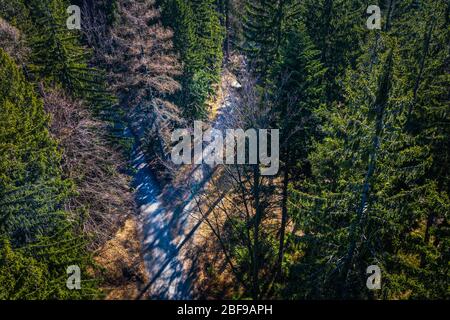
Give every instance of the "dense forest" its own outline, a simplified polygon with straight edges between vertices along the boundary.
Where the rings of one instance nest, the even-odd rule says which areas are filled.
[[[0,300],[27,299],[376,299],[450,299],[449,153],[450,149],[450,1],[444,0],[95,0],[0,0]],[[263,163],[175,164],[171,158],[176,141],[172,132],[185,127],[190,140],[201,120],[200,135],[210,129],[279,130],[279,149],[269,148],[272,154],[279,150],[278,174],[265,176]],[[377,286],[370,287],[371,266],[378,271]],[[70,284],[73,268],[78,269],[80,278],[74,288]],[[259,152],[259,161],[268,156]]]

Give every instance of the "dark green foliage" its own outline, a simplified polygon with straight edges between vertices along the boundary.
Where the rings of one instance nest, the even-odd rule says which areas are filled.
[[[47,128],[49,119],[44,112],[42,101],[35,95],[33,86],[26,82],[22,74],[7,55],[0,49],[0,189],[0,205],[1,209],[0,226],[1,236],[0,276],[2,283],[1,298],[29,299],[42,298],[79,298],[88,296],[96,290],[90,292],[93,284],[87,284],[83,291],[70,291],[64,286],[67,278],[66,268],[71,265],[79,265],[85,272],[89,262],[89,256],[85,253],[84,240],[76,235],[73,220],[64,210],[64,204],[72,189],[70,182],[63,180],[59,163],[60,157],[56,143],[50,138]],[[29,274],[29,278],[21,273]]]
[[[60,173],[58,166],[59,157],[56,148],[56,143],[50,139],[47,129],[48,118],[44,113],[42,103],[33,92],[33,87],[25,82],[23,77],[3,51],[1,61],[2,71],[1,75],[0,98],[2,109],[1,115],[2,135],[2,177],[1,181],[4,200],[2,204],[2,231],[10,236],[14,244],[37,240],[35,235],[51,230],[51,225],[47,226],[42,219],[54,221],[61,219],[61,205],[70,187],[67,183],[59,179]],[[55,202],[47,201],[53,197],[53,193],[60,195]],[[24,201],[19,208],[17,203],[27,198],[31,201]]]
[[[112,99],[105,89],[105,78],[99,70],[88,66],[89,50],[80,45],[78,31],[67,29],[66,22],[68,15],[65,9],[69,6],[65,1],[55,0],[47,0],[43,1],[26,1],[30,14],[29,19],[31,23],[31,28],[27,30],[30,45],[32,49],[30,71],[34,76],[44,80],[53,85],[59,85],[70,92],[76,97],[81,98],[90,103],[93,110],[98,111],[112,103]]]
[[[280,200],[276,210],[281,212],[278,231],[266,220],[272,213],[264,195],[267,187],[259,184],[258,170],[248,173],[253,184],[250,188],[255,216],[248,224],[240,212],[224,226],[225,243],[231,243],[228,253],[235,264],[233,272],[243,285],[243,297],[326,298],[395,299],[448,297],[448,211],[448,126],[448,15],[450,6],[443,1],[380,1],[383,17],[381,31],[366,29],[367,4],[359,0],[283,1],[247,0],[244,7],[243,29],[245,38],[242,48],[254,76],[258,79],[257,85],[262,113],[268,105],[271,109],[271,124],[281,130],[280,176],[274,187]],[[382,291],[372,291],[366,287],[366,268],[377,264],[382,270]]]
[[[164,23],[174,29],[174,46],[179,53],[184,70],[180,81],[182,89],[178,96],[177,103],[183,110],[186,117],[190,119],[196,119],[206,117],[208,113],[206,106],[207,101],[214,97],[216,87],[220,80],[223,56],[224,27],[220,24],[218,9],[214,0],[162,0],[161,3]]]
[[[448,113],[442,110],[448,109],[448,48],[444,44],[448,39],[448,21],[445,2],[438,2],[433,5],[424,4],[413,10],[395,12],[390,29],[382,32],[373,32],[367,39],[355,68],[349,67],[343,78],[342,95],[344,103],[330,108],[323,114],[328,119],[323,123],[325,138],[316,142],[315,150],[309,157],[312,167],[312,175],[307,182],[298,186],[292,182],[290,214],[304,236],[291,235],[292,254],[301,251],[303,256],[289,269],[289,283],[284,294],[291,295],[294,291],[297,298],[377,298],[392,299],[448,297],[449,214],[448,183]],[[382,291],[371,291],[366,288],[366,267],[375,264],[382,268]],[[434,21],[432,26],[425,21]]]
[[[288,146],[297,153],[291,157],[298,160],[308,154],[308,150],[311,144],[320,133],[319,125],[321,121],[319,118],[319,109],[323,108],[324,96],[324,86],[322,83],[322,78],[326,70],[320,60],[320,51],[315,48],[305,31],[304,27],[300,22],[291,26],[286,32],[286,40],[282,44],[281,55],[281,63],[274,69],[273,74],[277,76],[274,91],[277,95],[274,97],[276,109],[279,113],[279,124],[277,125],[281,130],[282,137],[286,137]],[[305,138],[300,140],[300,136]]]
[[[256,0],[248,0],[245,7],[246,13],[243,26],[244,35],[246,40],[243,48],[251,62],[254,69],[260,78],[263,85],[267,82],[267,78],[271,68],[276,60],[281,40],[278,33],[281,33],[280,27],[282,22],[278,12],[279,8],[286,1]]]
[[[321,51],[321,61],[327,69],[325,76],[326,92],[327,98],[329,103],[341,99],[341,93],[339,89],[339,81],[348,66],[354,66],[356,58],[361,52],[359,47],[362,39],[367,31],[364,30],[365,26],[367,3],[363,1],[355,0],[306,0],[302,6],[307,31],[316,47]]]
[[[48,134],[49,121],[36,89],[58,89],[52,101],[55,111],[60,96],[76,100],[115,125],[116,133],[124,130],[120,122],[128,117],[138,133],[145,133],[144,149],[167,156],[172,125],[210,116],[208,108],[220,86],[225,51],[227,71],[236,72],[242,86],[229,89],[246,124],[280,129],[280,175],[262,178],[258,165],[225,170],[207,187],[227,188],[226,205],[214,211],[217,226],[211,225],[221,251],[218,256],[236,279],[231,297],[262,299],[267,298],[307,299],[437,299],[450,297],[449,155],[450,145],[449,93],[450,81],[450,3],[446,0],[382,0],[373,2],[381,7],[382,30],[367,30],[367,2],[360,0],[136,0],[85,2],[94,12],[105,13],[104,24],[83,32],[66,29],[68,0],[0,0],[0,14],[8,43],[0,51],[0,299],[73,299],[97,297],[96,283],[87,274],[94,268],[87,250],[88,240],[82,230],[87,208],[66,208],[75,198],[76,187],[61,170],[61,148]],[[80,265],[83,279],[81,292],[66,289],[67,266]],[[373,264],[382,268],[381,290],[368,290],[366,269]],[[118,109],[107,90],[102,68],[110,71],[111,84],[122,103]],[[208,266],[207,274],[221,280],[222,275]],[[85,44],[97,47],[93,60]],[[12,61],[11,56],[15,47],[23,49]],[[72,2],[81,6],[85,1]]]

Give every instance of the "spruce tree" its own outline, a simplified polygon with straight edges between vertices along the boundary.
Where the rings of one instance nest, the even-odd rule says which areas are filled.
[[[105,108],[109,107],[113,101],[111,95],[107,92],[105,84],[105,75],[98,69],[90,67],[87,62],[89,58],[89,50],[80,44],[80,35],[77,30],[69,30],[66,25],[67,15],[66,10],[68,6],[67,2],[63,0],[34,0],[25,2],[29,12],[29,26],[26,31],[32,51],[29,68],[31,73],[37,78],[42,79],[52,85],[60,86],[69,91],[77,98],[81,98],[91,104],[92,109],[98,112],[103,112]]]
[[[320,126],[322,121],[319,110],[324,107],[324,86],[320,81],[326,71],[320,60],[320,51],[316,50],[306,31],[304,26],[299,20],[290,26],[286,33],[286,39],[281,45],[280,64],[273,70],[274,80],[273,97],[274,111],[277,115],[276,127],[281,129],[280,135],[282,143],[280,158],[282,165],[281,173],[282,179],[282,191],[281,208],[282,212],[278,256],[278,267],[277,274],[281,276],[284,271],[283,262],[286,251],[288,257],[295,253],[287,248],[289,244],[286,240],[291,236],[286,231],[286,227],[289,222],[288,209],[289,194],[288,187],[291,182],[301,187],[302,181],[311,175],[308,162],[308,156],[312,149],[313,143],[321,137]]]
[[[224,27],[221,23],[216,2],[212,0],[197,0],[193,1],[181,0],[163,0],[161,3],[164,23],[174,29],[174,44],[183,65],[183,74],[179,78],[182,88],[176,99],[177,103],[182,109],[185,116],[191,120],[208,117],[207,103],[215,96],[215,91],[220,80],[223,58]]]
[[[2,297],[19,299],[46,298],[82,298],[97,293],[92,288],[93,283],[87,282],[83,291],[69,291],[65,285],[67,277],[66,268],[71,265],[78,265],[85,273],[90,259],[85,250],[85,240],[76,234],[78,219],[70,216],[64,211],[64,206],[73,188],[71,182],[63,179],[60,167],[60,155],[55,141],[50,138],[47,128],[49,119],[44,111],[42,101],[35,95],[33,86],[27,82],[12,60],[0,49],[0,195],[1,216],[0,221],[0,232],[2,236],[0,251],[0,281],[4,282],[0,293]],[[30,275],[31,283],[27,282],[21,277],[23,272]],[[29,291],[30,286],[35,286],[34,290]],[[90,277],[83,273],[86,280]]]
[[[282,32],[281,27],[283,16],[283,11],[284,0],[277,1],[261,0],[248,0],[246,3],[246,13],[243,26],[244,34],[246,40],[243,48],[251,62],[253,68],[260,79],[263,86],[267,83],[269,74],[276,61],[281,40],[278,36],[278,32]]]
[[[361,41],[368,30],[364,30],[366,24],[364,13],[367,9],[365,1],[355,0],[306,0],[300,10],[304,17],[307,30],[317,49],[321,51],[321,61],[327,69],[325,77],[327,99],[329,103],[342,100],[342,93],[339,83],[348,66],[355,67],[356,58],[361,52],[360,45]]]

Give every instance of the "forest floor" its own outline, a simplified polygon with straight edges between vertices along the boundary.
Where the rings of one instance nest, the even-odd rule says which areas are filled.
[[[192,245],[193,236],[204,222],[191,214],[196,206],[196,196],[207,187],[208,181],[213,177],[214,169],[206,165],[195,166],[185,172],[182,178],[176,182],[161,189],[139,146],[135,147],[133,165],[135,172],[133,185],[136,191],[136,201],[139,209],[140,231],[143,240],[142,250],[149,281],[141,291],[139,298],[162,299],[193,299],[192,293],[194,282],[197,277],[197,267],[198,253]],[[236,107],[231,96],[240,85],[233,74],[225,68],[223,74],[220,88],[220,94],[214,108],[209,109],[216,114],[210,124],[217,128],[224,127],[223,123],[229,113]]]
[[[107,283],[102,289],[106,295],[105,299],[110,300],[122,300],[135,299],[138,295],[142,286],[147,282],[147,275],[140,252],[141,252],[141,244],[139,240],[138,225],[138,221],[132,216],[127,219],[122,227],[101,249],[97,254],[95,259],[97,263],[101,265],[104,270],[104,277]]]

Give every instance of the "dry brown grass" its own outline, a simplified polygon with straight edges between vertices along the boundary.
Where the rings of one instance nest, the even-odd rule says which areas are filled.
[[[135,299],[138,295],[142,286],[148,281],[141,251],[141,247],[138,223],[135,217],[131,217],[126,220],[124,225],[115,235],[111,240],[107,241],[97,253],[95,260],[99,264],[104,268],[102,276],[105,278],[105,285],[102,289],[106,294],[106,300],[124,300]]]

